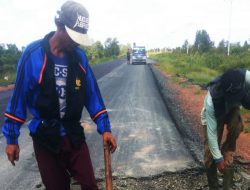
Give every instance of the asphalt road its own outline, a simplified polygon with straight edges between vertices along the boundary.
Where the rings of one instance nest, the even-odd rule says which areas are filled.
[[[125,60],[120,60],[115,66],[117,67],[110,72],[105,72],[101,69],[100,76],[98,82],[105,103],[109,113],[114,135],[116,136],[118,144],[118,149],[112,156],[112,167],[114,176],[135,177],[146,177],[159,174],[169,171],[177,171],[190,168],[197,166],[193,159],[186,148],[174,124],[171,119],[155,84],[151,71],[147,65],[129,65],[125,64]],[[4,155],[5,139],[0,136],[0,190],[10,190],[17,189],[21,190],[32,189],[40,189],[35,187],[40,181],[39,175],[33,153],[31,140],[28,136],[28,129],[24,126],[21,130],[20,144],[21,152],[20,159],[16,166],[13,168]],[[86,111],[83,111],[83,121],[85,129],[86,138],[90,151],[95,173],[97,178],[102,178],[104,173],[102,142],[101,136],[96,131],[96,126],[90,119]]]
[[[112,157],[114,176],[146,177],[152,175],[156,175],[166,171],[176,171],[196,166],[195,163],[189,153],[186,149],[180,136],[173,122],[170,117],[156,86],[151,71],[147,65],[129,65],[123,64],[98,81],[105,102],[108,109],[114,134],[117,138],[119,147],[117,151]],[[91,150],[92,159],[96,171],[97,177],[103,175],[103,165],[101,139],[97,140],[94,124],[88,119],[84,119],[87,124],[86,130],[87,141]]]

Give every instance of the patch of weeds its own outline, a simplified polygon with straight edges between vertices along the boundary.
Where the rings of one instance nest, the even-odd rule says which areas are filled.
[[[250,111],[246,109],[243,107],[242,106],[240,110],[242,115],[250,114]]]
[[[244,132],[246,133],[250,133],[250,124],[248,124],[248,125],[244,127]]]
[[[188,87],[188,84],[186,82],[182,83],[184,82],[180,83],[181,87],[186,88]]]
[[[181,81],[181,78],[176,76],[172,76],[171,79],[171,81],[178,83],[182,82]]]
[[[194,94],[196,95],[200,95],[201,94],[201,90],[197,90],[197,92],[196,90]]]

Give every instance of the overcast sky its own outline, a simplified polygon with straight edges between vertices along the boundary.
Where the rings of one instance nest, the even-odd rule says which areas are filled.
[[[211,39],[216,45],[223,39],[227,40],[230,32],[230,42],[243,42],[250,39],[250,0],[77,0],[83,4],[88,10],[90,15],[90,26],[88,34],[95,40],[99,40],[103,43],[108,37],[117,38],[120,44],[131,44],[135,41],[137,45],[145,45],[147,49],[159,47],[168,47],[173,48],[182,45],[186,39],[192,44],[194,43],[195,34],[197,30],[205,29],[209,34]],[[55,30],[54,19],[55,13],[66,0],[0,0],[0,43],[15,43],[19,47],[24,46],[33,41],[41,38],[50,31]],[[232,1],[231,28],[229,23],[230,17],[230,2]]]

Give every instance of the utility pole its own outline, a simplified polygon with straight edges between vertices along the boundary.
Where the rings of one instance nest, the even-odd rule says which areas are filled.
[[[231,30],[231,26],[232,12],[232,0],[230,0],[229,15],[229,21],[228,36],[227,53],[228,57],[230,54],[230,44]]]

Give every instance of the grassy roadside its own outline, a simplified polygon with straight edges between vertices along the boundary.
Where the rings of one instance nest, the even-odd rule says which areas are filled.
[[[205,84],[211,80],[216,76],[220,73],[219,72],[215,70],[211,69],[200,64],[199,65],[199,60],[195,60],[196,58],[192,56],[184,55],[186,54],[178,54],[167,53],[163,54],[154,54],[150,55],[150,58],[157,60],[159,62],[157,64],[162,71],[168,74],[170,74],[175,78],[183,77],[196,84],[202,85]]]
[[[200,54],[198,53],[188,55],[183,53],[158,53],[150,54],[150,58],[157,60],[160,68],[163,71],[170,74],[184,77],[196,84],[201,84],[199,85],[205,84],[210,81],[215,77],[222,73],[226,70],[230,68],[241,67],[245,68],[250,69],[250,52],[243,53],[238,55],[232,55],[228,56],[221,54],[211,52],[209,53]]]
[[[6,86],[14,83],[14,82],[16,78],[16,72],[14,71],[9,71],[5,73],[0,73],[0,86]]]
[[[100,64],[104,62],[110,61],[114,59],[119,58],[115,56],[113,57],[111,57],[99,58],[91,60],[88,62],[92,65],[93,64]]]
[[[151,54],[149,58],[157,60],[157,65],[161,71],[171,76],[171,80],[181,85],[179,86],[185,87],[191,83],[196,84],[203,86],[220,74],[226,69],[233,67],[244,67],[248,69],[250,68],[250,59],[247,59],[249,55],[248,55],[239,62],[240,57],[236,56],[233,56],[230,58],[236,62],[234,64],[231,60],[227,66],[228,57],[221,56],[219,59],[221,59],[220,64],[215,65],[211,66],[213,61],[212,59],[216,56],[206,55],[192,55],[169,53],[160,53],[156,54]],[[241,113],[244,120],[245,127],[244,128],[244,132],[250,133],[250,111],[242,108]],[[183,83],[183,79],[189,82],[189,84]],[[198,91],[193,95],[198,95],[201,93]]]

